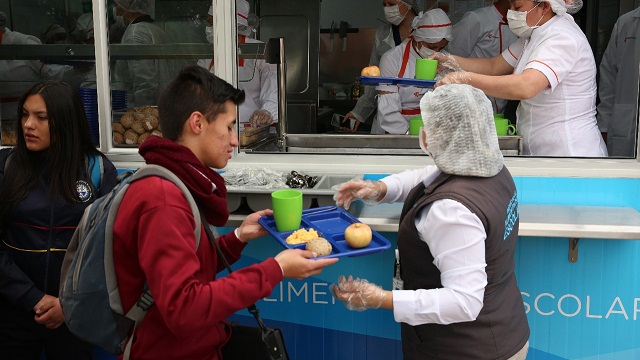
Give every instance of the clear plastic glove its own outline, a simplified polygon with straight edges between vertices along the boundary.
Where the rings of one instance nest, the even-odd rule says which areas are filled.
[[[380,202],[386,192],[381,182],[368,180],[352,180],[342,185],[334,195],[334,199],[337,205],[343,207],[348,211],[351,202],[357,199],[361,199],[366,205],[374,205]]]
[[[444,85],[455,84],[469,84],[471,80],[471,77],[469,73],[464,71],[458,71],[454,72],[451,72],[445,75],[444,77],[440,78],[436,84],[436,87]]]
[[[437,71],[438,73],[446,71],[460,71],[462,70],[459,64],[456,60],[452,55],[448,53],[443,51],[444,52],[438,52],[430,56],[429,58],[438,60],[438,66]]]
[[[346,308],[353,311],[363,311],[370,308],[376,309],[381,307],[386,294],[385,290],[379,286],[369,282],[364,279],[354,278],[350,275],[347,280],[343,275],[339,277],[338,285],[332,284],[330,288],[335,298],[343,302]]]
[[[263,109],[259,110],[256,110],[252,115],[249,120],[250,124],[254,127],[259,127],[269,125],[273,122],[273,118],[272,114],[268,111]]]

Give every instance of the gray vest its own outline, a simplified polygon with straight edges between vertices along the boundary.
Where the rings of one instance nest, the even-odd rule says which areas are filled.
[[[412,326],[402,322],[402,343],[404,359],[463,359],[494,360],[507,359],[519,351],[529,339],[529,328],[520,291],[516,283],[514,254],[519,226],[516,187],[510,174],[504,166],[500,173],[490,178],[470,177],[441,174],[426,189],[422,183],[412,190],[405,201],[401,217],[398,236],[401,276],[406,290],[442,288],[439,269],[433,264],[434,259],[426,243],[420,240],[415,224],[416,214],[423,208],[440,199],[451,199],[459,202],[479,217],[486,231],[485,252],[488,283],[485,289],[482,310],[475,321],[445,325],[431,324]]]

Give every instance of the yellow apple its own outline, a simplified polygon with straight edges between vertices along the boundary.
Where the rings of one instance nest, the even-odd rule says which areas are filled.
[[[374,65],[375,66],[369,66],[362,69],[361,74],[363,76],[379,76],[381,75],[379,67]]]
[[[348,245],[354,248],[361,248],[365,247],[369,245],[372,239],[372,233],[371,229],[367,224],[361,223],[353,223],[346,228],[344,233],[346,242],[348,243]]]

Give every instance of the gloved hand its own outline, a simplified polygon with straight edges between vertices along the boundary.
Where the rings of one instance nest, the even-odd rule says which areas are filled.
[[[369,282],[367,280],[358,278],[354,279],[351,275],[346,280],[344,276],[339,277],[338,285],[332,284],[330,288],[335,298],[343,302],[346,308],[353,311],[363,311],[369,308],[380,308],[387,292],[379,286]]]
[[[343,206],[347,211],[350,205],[353,200],[360,199],[368,205],[374,205],[380,202],[386,193],[381,182],[376,181],[366,180],[352,180],[342,185],[334,195],[334,199],[338,206]]]
[[[439,79],[435,86],[436,87],[444,85],[453,84],[469,84],[471,80],[470,72],[460,71],[454,71],[456,72],[451,72],[447,74],[443,77]]]
[[[444,71],[460,71],[462,70],[459,64],[456,60],[452,55],[448,53],[443,51],[444,52],[438,52],[430,56],[429,58],[438,60],[438,64],[437,73],[440,73]]]
[[[249,120],[250,124],[254,127],[257,127],[269,125],[273,122],[273,118],[271,113],[266,110],[262,109],[260,110],[256,110],[252,115]]]

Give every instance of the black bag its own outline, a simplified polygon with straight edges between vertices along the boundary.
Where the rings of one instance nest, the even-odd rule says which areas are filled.
[[[274,328],[264,328],[264,332],[260,327],[240,325],[236,323],[232,323],[232,332],[231,337],[222,349],[223,360],[289,360],[288,354],[284,344],[284,340],[280,329]]]
[[[289,360],[282,333],[280,329],[266,327],[259,315],[259,311],[256,305],[252,304],[247,310],[255,317],[258,326],[244,326],[232,321],[232,333],[228,342],[223,346],[222,351],[223,360]],[[208,236],[214,244],[229,273],[233,272],[217,242],[217,234],[213,234],[214,230],[206,221],[202,213],[202,221]]]

